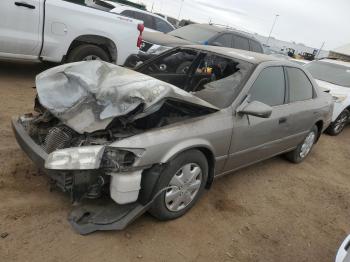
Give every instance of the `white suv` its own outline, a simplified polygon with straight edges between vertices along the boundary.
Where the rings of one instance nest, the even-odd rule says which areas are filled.
[[[145,31],[155,32],[156,31],[167,33],[174,30],[175,28],[173,25],[163,18],[153,13],[129,6],[120,4],[110,1],[99,1],[101,2],[105,2],[115,7],[110,12],[116,13],[124,16],[143,21],[145,27]]]
[[[341,133],[350,119],[350,62],[346,62],[337,60],[329,59],[323,59],[308,63],[305,66],[316,80],[319,86],[327,90],[331,93],[335,100],[334,110],[331,124],[327,130],[327,133],[331,135],[337,135]]]

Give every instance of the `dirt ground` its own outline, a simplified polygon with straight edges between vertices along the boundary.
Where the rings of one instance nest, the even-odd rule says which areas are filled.
[[[308,159],[300,165],[291,164],[280,157],[269,160],[216,180],[212,188],[187,215],[175,221],[167,222],[160,222],[145,214],[124,231],[118,232],[99,232],[84,237],[73,232],[66,219],[67,215],[71,208],[69,198],[61,192],[49,192],[48,179],[44,176],[39,174],[34,166],[17,145],[10,126],[10,117],[32,110],[35,91],[33,87],[36,74],[46,68],[40,64],[25,64],[2,62],[0,66],[0,239],[0,261],[58,261],[237,261],[291,261],[295,262],[310,261],[334,261],[336,252],[341,242],[350,231],[350,126],[338,137],[323,135]]]

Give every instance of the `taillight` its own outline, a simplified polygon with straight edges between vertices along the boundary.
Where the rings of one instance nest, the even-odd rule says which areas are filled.
[[[142,34],[144,30],[144,24],[138,24],[137,28],[139,32],[139,35],[137,41],[137,47],[140,48],[142,43]]]

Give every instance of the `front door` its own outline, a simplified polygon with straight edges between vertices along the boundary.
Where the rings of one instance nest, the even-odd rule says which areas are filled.
[[[285,78],[284,71],[282,66],[274,66],[263,69],[250,89],[249,94],[249,102],[258,101],[273,107],[272,115],[268,118],[261,118],[253,116],[235,114],[233,121],[233,133],[228,161],[225,166],[225,171],[231,171],[268,158],[281,152],[287,149],[288,145],[284,141],[290,134],[290,124],[288,120],[290,114],[289,110],[289,106],[286,102],[287,97],[286,92]]]

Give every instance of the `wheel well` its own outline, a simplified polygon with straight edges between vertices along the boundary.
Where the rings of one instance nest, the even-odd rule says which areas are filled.
[[[317,142],[320,137],[322,133],[323,127],[323,121],[321,120],[317,122],[316,122],[315,126],[316,125],[318,129],[318,133]]]
[[[82,35],[75,39],[71,44],[66,55],[63,60],[65,60],[66,56],[75,48],[83,44],[91,44],[96,45],[103,49],[103,50],[107,52],[111,60],[111,61],[116,62],[117,60],[117,48],[114,42],[108,38],[96,35]]]
[[[215,158],[213,153],[208,148],[202,147],[198,147],[200,148],[194,148],[192,149],[196,149],[202,152],[205,156],[207,160],[208,164],[208,181],[207,179],[206,189],[210,189],[211,186],[214,179],[215,171]]]

